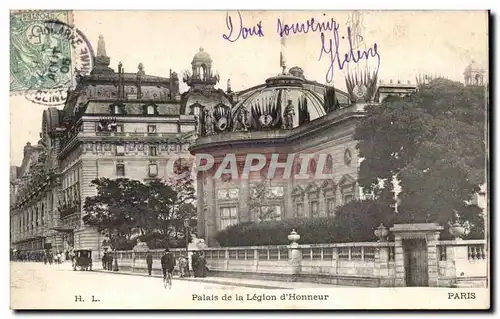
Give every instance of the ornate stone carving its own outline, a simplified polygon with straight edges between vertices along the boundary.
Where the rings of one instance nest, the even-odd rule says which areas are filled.
[[[204,111],[204,126],[205,134],[208,135],[213,135],[214,133],[214,120],[212,115],[210,111],[206,109]]]
[[[242,106],[237,112],[234,124],[233,131],[248,131],[248,129],[250,125],[249,117],[249,113],[247,109],[243,107]]]
[[[349,149],[346,149],[344,153],[344,162],[346,166],[347,164],[347,166],[351,164],[352,160],[352,155]]]
[[[377,84],[378,70],[371,72],[366,70],[360,72],[356,74],[349,73],[346,78],[346,85],[349,95],[350,100],[354,103],[359,102],[370,102],[374,99],[377,88]]]
[[[235,188],[237,189],[219,189],[217,194],[217,198],[223,200],[230,200],[235,199],[236,201],[239,197],[239,189]]]
[[[109,132],[116,131],[117,126],[116,119],[108,118],[104,118],[100,120],[97,125],[97,129],[101,132]]]
[[[294,108],[292,104],[292,100],[288,100],[288,103],[284,111],[284,128],[287,129],[292,129],[294,124],[293,122],[295,114]]]

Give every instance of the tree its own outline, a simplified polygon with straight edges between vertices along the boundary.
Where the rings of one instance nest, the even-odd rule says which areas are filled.
[[[172,210],[171,221],[167,228],[168,233],[177,239],[181,238],[184,239],[186,233],[184,227],[184,220],[189,220],[191,225],[191,220],[195,219],[197,215],[196,207],[194,205],[196,198],[195,194],[194,181],[191,174],[192,167],[191,162],[189,162],[184,159],[179,159],[175,162],[174,169],[175,173],[180,177],[176,178],[171,178],[166,182],[172,189],[176,195],[173,200],[172,205]]]
[[[85,224],[96,227],[99,231],[107,236],[112,247],[121,242],[133,240],[134,236],[158,238],[157,234],[166,241],[177,239],[178,235],[176,230],[188,214],[192,217],[194,209],[190,208],[191,203],[186,199],[189,192],[189,185],[170,185],[161,180],[153,180],[147,183],[123,178],[113,180],[105,178],[100,178],[92,182],[97,188],[97,195],[85,199],[84,209],[87,213],[83,218]],[[181,209],[177,207],[182,202]]]
[[[393,199],[392,179],[396,177],[401,187],[398,210],[400,219],[409,222],[437,222],[443,225],[457,221],[468,224],[473,228],[482,228],[483,219],[477,206],[470,203],[473,195],[479,191],[479,186],[485,182],[485,87],[464,86],[460,83],[440,78],[420,86],[417,92],[407,97],[388,96],[380,105],[368,106],[366,116],[356,129],[354,136],[359,142],[357,146],[360,156],[365,159],[361,162],[358,182],[365,192],[373,191],[378,199],[387,203]]]
[[[132,235],[133,222],[130,217],[129,212],[133,205],[132,203],[124,194],[131,186],[132,182],[127,179],[119,179],[113,180],[105,178],[102,178],[91,181],[97,188],[97,195],[92,197],[86,197],[83,210],[87,213],[82,218],[85,224],[94,227],[104,235],[108,237],[108,241],[113,248],[116,248],[116,243],[120,241],[124,238],[129,240]]]

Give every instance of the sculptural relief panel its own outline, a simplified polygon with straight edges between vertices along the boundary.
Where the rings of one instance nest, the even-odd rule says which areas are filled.
[[[95,92],[95,98],[102,99],[113,99],[117,97],[118,95],[118,88],[113,85],[100,85],[96,87]]]
[[[168,89],[164,88],[156,87],[144,87],[140,89],[142,94],[142,99],[149,100],[167,100],[168,98],[168,93],[169,95]]]

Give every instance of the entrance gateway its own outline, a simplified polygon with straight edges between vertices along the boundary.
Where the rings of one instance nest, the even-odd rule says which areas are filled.
[[[390,230],[393,232],[395,240],[395,265],[396,271],[395,286],[400,287],[408,286],[435,287],[438,285],[438,269],[437,242],[439,239],[440,233],[443,227],[433,223],[427,223],[423,224],[395,224]]]
[[[415,286],[423,287],[428,286],[428,267],[427,263],[428,259],[427,245],[425,239],[403,239],[404,260],[405,278],[406,286],[410,286],[417,287]]]

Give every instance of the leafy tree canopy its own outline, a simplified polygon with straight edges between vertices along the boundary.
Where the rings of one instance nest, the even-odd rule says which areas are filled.
[[[485,129],[486,100],[484,87],[468,86],[445,79],[439,78],[421,86],[416,93],[406,97],[389,96],[379,105],[368,106],[366,116],[357,128],[354,136],[359,142],[357,147],[363,160],[360,166],[359,183],[367,193],[373,191],[379,200],[390,201],[393,197],[392,180],[395,176],[401,187],[398,210],[400,217],[408,222],[437,222],[443,225],[457,221],[466,222],[473,227],[482,227],[483,219],[480,215],[480,210],[476,205],[468,204],[485,180],[485,152],[486,148]]]
[[[102,233],[108,237],[108,242],[113,246],[123,246],[123,241],[131,241],[135,235],[144,236],[148,235],[155,240],[160,237],[166,243],[170,240],[175,240],[185,235],[182,230],[184,218],[192,219],[196,214],[196,209],[193,204],[194,194],[194,187],[189,181],[185,180],[179,182],[171,181],[153,180],[146,183],[125,178],[114,179],[100,178],[91,182],[97,189],[97,195],[85,199],[84,209],[86,214],[83,218],[85,224],[96,227]],[[152,233],[157,235],[151,237]]]

